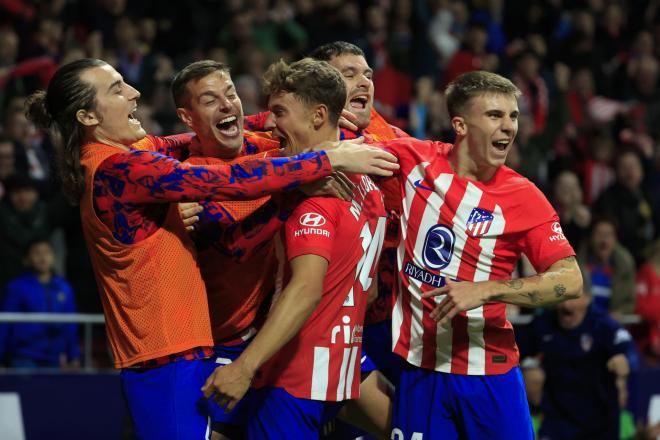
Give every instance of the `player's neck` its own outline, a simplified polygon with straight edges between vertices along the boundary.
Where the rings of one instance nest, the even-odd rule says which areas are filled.
[[[449,162],[454,172],[460,177],[480,182],[487,182],[492,179],[498,169],[491,166],[478,164],[469,153],[467,144],[463,141],[458,141],[451,150],[448,156]]]

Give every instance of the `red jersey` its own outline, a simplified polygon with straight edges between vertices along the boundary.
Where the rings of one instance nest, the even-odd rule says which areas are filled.
[[[455,316],[449,326],[440,326],[428,316],[441,297],[422,300],[421,294],[445,284],[445,277],[461,281],[509,280],[519,257],[524,252],[539,273],[560,259],[575,254],[561,230],[558,216],[540,191],[528,180],[503,165],[489,182],[474,181],[455,175],[445,153],[452,147],[448,144],[407,138],[383,143],[386,148],[398,157],[401,168],[397,175],[403,203],[400,222],[402,238],[397,254],[400,284],[392,318],[393,351],[415,366],[448,373],[475,375],[503,374],[519,363],[512,325],[506,319],[504,303],[490,303]]]
[[[361,345],[368,289],[376,274],[376,266],[385,236],[386,216],[382,193],[368,176],[354,176],[356,187],[352,201],[318,197],[307,199],[295,209],[282,232],[288,260],[307,254],[319,255],[329,261],[321,301],[300,330],[285,346],[264,365],[258,386],[282,387],[294,397],[325,401],[338,401],[359,398]]]

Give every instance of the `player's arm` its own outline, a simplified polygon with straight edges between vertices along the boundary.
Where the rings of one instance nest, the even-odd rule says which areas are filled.
[[[533,276],[511,280],[497,280],[478,282],[455,282],[447,279],[446,285],[423,294],[424,297],[444,296],[429,316],[444,325],[460,312],[473,309],[489,302],[500,302],[528,307],[541,307],[551,305],[565,300],[577,298],[582,294],[582,278],[580,269],[574,256],[570,256],[556,261],[545,271]]]
[[[195,133],[182,133],[184,134],[179,134],[154,138],[154,143],[156,144],[157,152],[167,156],[170,156],[176,159],[180,160],[188,150],[193,137],[195,136]]]
[[[266,203],[244,219],[237,221],[226,212],[220,202],[213,202],[203,203],[204,209],[198,214],[199,220],[195,227],[195,231],[192,236],[198,250],[212,246],[225,255],[239,262],[245,261],[265,244],[270,242],[289,217],[291,213],[301,199],[301,195],[295,191],[280,197],[276,194]]]
[[[333,170],[381,175],[391,175],[391,170],[398,167],[393,156],[379,149],[348,142],[342,142],[332,150],[307,153],[287,158],[254,159],[239,164],[191,165],[157,153],[145,151],[135,151],[113,155],[106,159],[97,170],[95,177],[95,191],[107,191],[122,202],[139,204],[204,200],[241,200],[254,198],[270,193],[293,188],[329,175]]]
[[[290,261],[292,273],[291,279],[281,294],[260,331],[239,358],[231,364],[217,368],[207,380],[202,390],[206,398],[212,397],[222,407],[230,411],[247,391],[254,376],[259,368],[290,340],[294,337],[317,306],[322,296],[324,279],[328,264],[326,259],[318,255],[306,254],[294,258]]]

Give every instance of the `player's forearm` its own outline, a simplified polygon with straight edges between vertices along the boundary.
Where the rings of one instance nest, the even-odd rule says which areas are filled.
[[[533,276],[511,280],[500,280],[487,282],[488,300],[529,307],[540,307],[558,303],[570,299],[578,298],[582,293],[582,278],[580,270],[574,257],[567,257],[556,262],[545,272]]]
[[[309,287],[303,280],[293,285],[289,283],[281,295],[263,326],[245,351],[237,361],[243,363],[251,374],[255,373],[258,369],[290,340],[295,336],[315,309],[321,298],[321,292],[310,292]]]

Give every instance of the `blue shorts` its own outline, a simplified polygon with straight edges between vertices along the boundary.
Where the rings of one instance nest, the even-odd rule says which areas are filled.
[[[367,376],[364,376],[364,375],[372,372],[376,370],[377,370],[377,368],[373,361],[369,358],[370,357],[363,352],[362,353],[360,368],[360,371],[363,378]]]
[[[407,364],[402,368],[400,383],[396,390],[393,411],[391,440],[409,440],[417,438],[450,440],[455,439],[534,440],[534,434],[521,372],[517,367],[503,375],[474,376],[451,374],[427,370]]]
[[[121,376],[123,393],[127,401],[137,439],[206,439],[210,430],[206,400],[201,392],[201,388],[216,366],[212,359],[198,359],[196,360],[182,360],[154,368],[140,369],[122,369]]]
[[[281,388],[269,387],[254,390],[255,395],[253,403],[254,412],[247,425],[247,439],[292,440],[319,439],[322,426],[329,421],[336,417],[344,402],[321,401],[311,400],[294,397]]]
[[[402,361],[400,357],[392,352],[392,343],[391,320],[386,320],[381,322],[365,326],[363,332],[363,355],[367,354],[378,370],[395,386],[398,384]]]
[[[208,402],[211,417],[213,430],[224,434],[229,437],[240,437],[240,433],[244,430],[236,428],[245,426],[249,415],[250,405],[254,390],[249,389],[245,396],[241,399],[231,412],[227,413],[210,398]],[[214,346],[214,359],[216,367],[229,364],[237,359],[249,344],[251,339],[235,345],[218,345]]]

